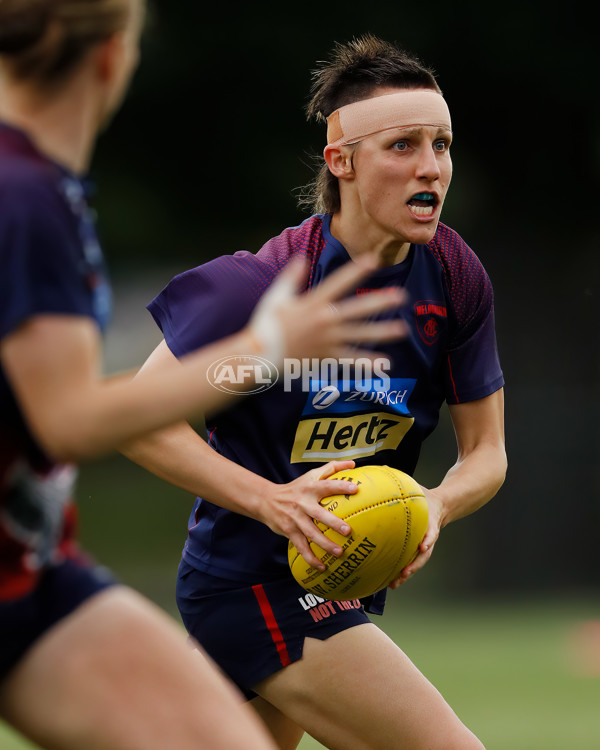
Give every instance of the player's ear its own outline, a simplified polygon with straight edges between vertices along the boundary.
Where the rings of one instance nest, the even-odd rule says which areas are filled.
[[[340,179],[350,179],[354,174],[354,170],[352,160],[352,150],[345,146],[327,145],[323,152],[324,158],[331,173]]]
[[[94,51],[97,73],[100,80],[104,83],[109,83],[113,81],[123,63],[123,56],[125,52],[125,42],[123,33],[115,33],[106,39],[99,42]]]

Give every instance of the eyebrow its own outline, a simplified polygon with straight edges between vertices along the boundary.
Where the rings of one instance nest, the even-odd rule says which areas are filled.
[[[418,135],[422,134],[424,127],[431,127],[424,124],[424,126],[419,125],[417,126],[399,127],[390,129],[390,133],[394,130],[410,136],[413,135]],[[436,133],[436,137],[452,135],[452,130],[444,126],[445,127],[438,127]]]

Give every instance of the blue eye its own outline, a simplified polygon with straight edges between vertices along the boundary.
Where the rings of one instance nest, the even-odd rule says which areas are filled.
[[[441,152],[445,151],[449,148],[450,144],[447,140],[439,140],[434,143],[434,149]]]
[[[403,151],[407,150],[408,146],[408,142],[405,140],[399,140],[401,141],[396,141],[393,145],[396,150]]]

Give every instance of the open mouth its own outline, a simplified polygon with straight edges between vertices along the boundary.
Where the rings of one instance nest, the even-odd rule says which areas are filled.
[[[438,202],[437,198],[433,193],[423,192],[414,195],[407,203],[410,210],[415,216],[427,218],[432,216],[434,212]]]

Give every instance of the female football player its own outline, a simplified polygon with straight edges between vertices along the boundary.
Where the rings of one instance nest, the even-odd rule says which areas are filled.
[[[413,474],[423,440],[434,430],[442,403],[447,401],[456,435],[458,458],[437,487],[425,489],[431,519],[418,556],[390,586],[395,589],[428,561],[442,527],[477,510],[493,497],[505,479],[506,463],[503,428],[503,378],[496,347],[492,286],[479,260],[457,233],[439,221],[452,173],[450,154],[452,128],[449,109],[430,69],[392,45],[370,36],[336,47],[331,59],[316,71],[308,114],[328,125],[323,167],[315,186],[315,214],[296,227],[286,229],[256,252],[221,257],[175,278],[149,307],[166,336],[139,375],[155,375],[194,348],[239,329],[260,297],[256,282],[299,253],[311,257],[309,288],[318,288],[342,263],[375,253],[378,268],[354,290],[356,295],[395,284],[409,291],[410,305],[385,316],[404,319],[410,335],[381,347],[390,361],[386,387],[351,374],[337,379],[311,361],[287,367],[284,383],[207,418],[208,444],[183,423],[129,447],[128,454],[160,476],[198,495],[192,512],[177,584],[178,606],[187,628],[246,694],[282,748],[295,748],[305,730],[330,749],[482,750],[482,745],[423,675],[365,614],[383,612],[386,590],[320,617],[291,576],[287,562],[287,536],[310,564],[315,562],[309,540],[339,556],[341,549],[325,539],[312,521],[319,516],[317,470],[323,460],[386,464]],[[338,361],[341,374],[350,363]]]
[[[344,352],[357,320],[400,304],[401,292],[347,304],[336,300],[366,272],[348,265],[323,292],[298,296],[294,290],[304,272],[302,264],[292,266],[268,291],[253,317],[233,335],[155,377],[137,381],[128,376],[107,379],[100,377],[100,334],[109,315],[109,288],[83,181],[97,134],[120,103],[137,63],[143,0],[1,0],[0,11],[0,391],[0,716],[43,747],[76,750],[195,748],[272,748],[267,731],[205,656],[191,652],[179,627],[156,607],[114,580],[79,551],[74,538],[75,515],[71,499],[74,477],[72,462],[118,447],[122,442],[224,402],[226,395],[212,387],[206,376],[209,364],[226,355],[315,356]],[[365,342],[398,337],[403,327],[390,322],[361,325]]]

